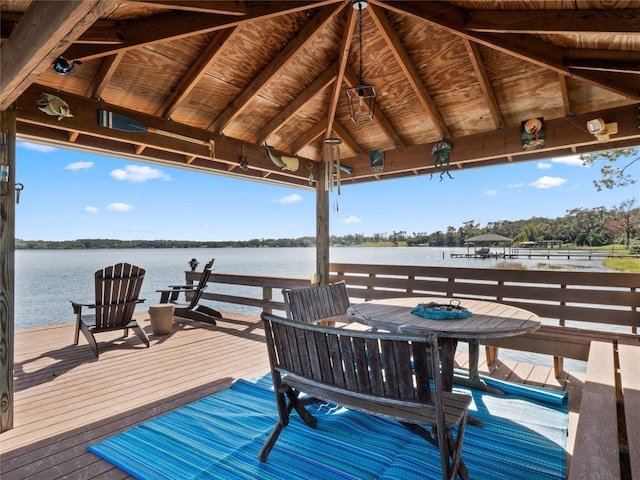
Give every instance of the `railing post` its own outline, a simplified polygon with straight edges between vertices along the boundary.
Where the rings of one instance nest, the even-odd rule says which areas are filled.
[[[273,294],[273,289],[270,287],[267,286],[263,287],[263,300],[270,301],[272,300]],[[270,314],[272,313],[272,309],[270,308],[263,308],[263,311]]]

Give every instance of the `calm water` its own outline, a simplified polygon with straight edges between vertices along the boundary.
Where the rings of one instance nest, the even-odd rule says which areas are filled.
[[[315,269],[315,248],[246,249],[138,249],[67,251],[56,250],[16,251],[15,300],[15,320],[16,330],[52,324],[68,323],[74,321],[70,300],[90,302],[93,292],[93,276],[95,271],[112,264],[124,261],[147,269],[141,296],[147,300],[138,307],[138,311],[146,311],[149,305],[158,303],[160,294],[155,291],[171,284],[183,284],[185,271],[191,258],[195,258],[203,265],[209,258],[215,258],[214,271],[230,273],[303,278],[310,278]],[[331,248],[330,257],[332,262],[446,266],[477,268],[490,268],[503,261],[495,259],[480,259],[450,258],[450,252],[466,253],[466,249],[416,248],[349,248]],[[602,270],[601,260],[573,260],[571,268]],[[255,314],[257,310],[228,304],[218,305],[212,304],[214,308]],[[517,260],[531,269],[536,269],[541,260],[523,260]],[[544,263],[568,264],[567,260],[549,260]],[[231,286],[217,286],[218,292],[225,288],[239,288]],[[531,358],[531,354],[522,354],[527,358]]]

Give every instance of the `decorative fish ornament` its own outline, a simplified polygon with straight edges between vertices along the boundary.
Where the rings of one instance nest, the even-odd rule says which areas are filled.
[[[298,157],[285,156],[281,155],[280,156],[276,155],[272,152],[271,147],[265,143],[263,146],[267,152],[272,162],[278,167],[283,170],[293,171],[297,171],[299,167],[299,161]]]
[[[38,103],[40,105],[39,109],[45,113],[52,116],[57,116],[59,122],[62,118],[69,117],[73,117],[68,104],[60,98],[54,95],[43,93]]]

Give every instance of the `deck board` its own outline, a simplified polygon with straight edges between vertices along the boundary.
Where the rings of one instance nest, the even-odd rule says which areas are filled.
[[[151,348],[144,348],[134,334],[123,340],[121,332],[106,332],[97,337],[101,350],[100,360],[96,360],[83,337],[78,347],[73,345],[74,325],[68,324],[17,331],[15,341],[15,399],[14,428],[0,435],[0,465],[3,480],[107,479],[118,480],[131,478],[117,468],[86,451],[86,447],[136,425],[224,389],[238,378],[253,378],[269,371],[269,365],[260,321],[255,317],[227,313],[216,327],[177,319],[170,335],[160,337],[152,335],[147,313],[137,316],[150,337]],[[577,419],[581,384],[579,376],[568,375],[569,381],[557,382],[549,368],[511,361],[500,361],[497,367],[488,368],[482,354],[478,372],[498,378],[565,389],[570,393],[570,424]],[[468,365],[467,352],[456,353],[456,362],[461,369]]]

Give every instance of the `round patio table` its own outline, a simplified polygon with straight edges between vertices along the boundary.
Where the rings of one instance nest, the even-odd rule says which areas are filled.
[[[346,311],[349,321],[362,323],[378,329],[401,333],[432,333],[438,336],[441,353],[443,387],[448,391],[452,390],[454,375],[454,358],[458,340],[469,342],[469,359],[470,363],[468,379],[456,378],[457,383],[462,383],[474,388],[499,394],[504,392],[488,385],[480,379],[477,371],[479,350],[478,339],[514,336],[533,331],[541,327],[538,315],[524,309],[496,302],[472,299],[462,299],[446,297],[402,297],[390,299],[378,300],[353,305]],[[421,303],[449,304],[453,302],[469,310],[473,315],[464,319],[430,319],[411,313],[412,309]]]

